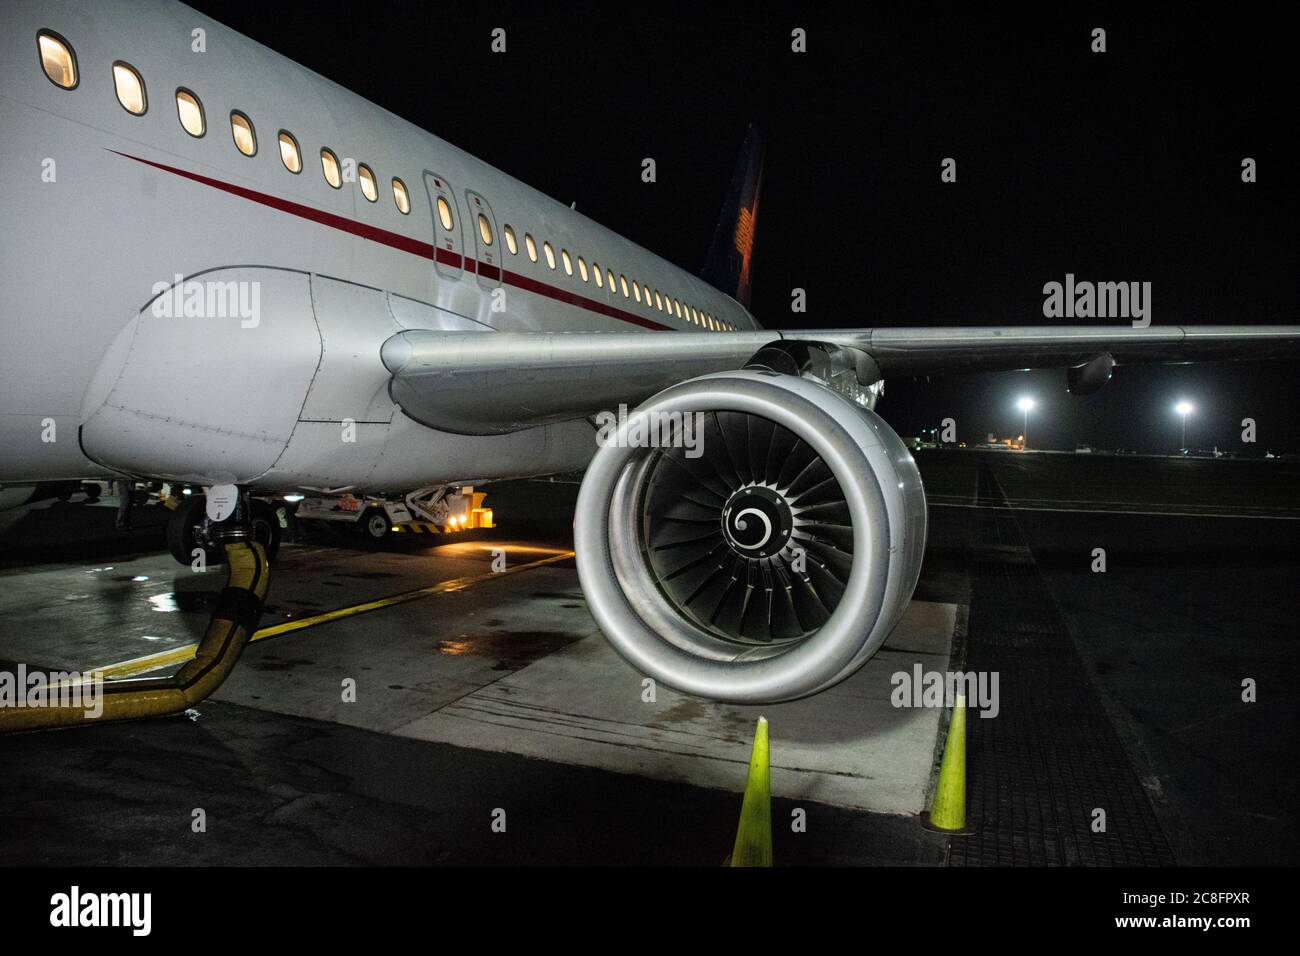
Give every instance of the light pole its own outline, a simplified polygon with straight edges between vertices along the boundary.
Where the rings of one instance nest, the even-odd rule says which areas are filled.
[[[1185,400],[1181,400],[1176,405],[1174,410],[1181,416],[1182,422],[1182,439],[1181,450],[1186,451],[1187,447],[1186,432],[1188,415],[1194,411],[1194,406],[1189,402]]]
[[[1035,401],[1030,397],[1026,396],[1020,398],[1017,402],[1017,408],[1022,411],[1024,417],[1023,421],[1022,442],[1022,450],[1027,449],[1027,430],[1028,414],[1035,406]]]

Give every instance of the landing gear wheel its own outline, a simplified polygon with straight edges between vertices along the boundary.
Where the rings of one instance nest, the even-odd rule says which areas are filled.
[[[251,522],[254,540],[262,545],[268,562],[273,561],[277,555],[282,536],[281,515],[276,507],[259,499],[254,499],[251,506],[252,516]]]
[[[177,562],[187,566],[193,564],[195,548],[202,550],[205,566],[225,563],[224,549],[212,547],[200,538],[199,530],[205,520],[206,510],[206,498],[202,494],[184,497],[172,512],[167,524],[166,537],[168,550]]]
[[[386,512],[378,508],[370,508],[363,515],[358,524],[359,529],[364,539],[368,542],[377,544],[387,539],[391,532],[391,524]]]

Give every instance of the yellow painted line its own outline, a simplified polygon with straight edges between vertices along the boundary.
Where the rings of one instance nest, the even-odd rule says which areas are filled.
[[[251,637],[250,643],[388,607],[417,600],[434,595],[457,592],[482,582],[569,559],[574,556],[574,551],[565,551],[534,561],[508,568],[500,572],[490,572],[447,580],[430,586],[400,593],[370,602],[342,608],[260,629]],[[198,645],[193,643],[172,649],[91,669],[85,673],[101,672],[105,679],[124,679],[174,664],[180,664],[193,658]]]

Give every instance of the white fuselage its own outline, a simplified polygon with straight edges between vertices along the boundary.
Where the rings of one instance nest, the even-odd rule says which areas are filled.
[[[402,329],[509,331],[721,330],[758,327],[735,300],[610,230],[320,76],[183,6],[154,0],[108,3],[23,1],[6,4],[0,46],[0,165],[6,184],[0,263],[4,335],[0,343],[0,483],[123,474],[208,483],[230,480],[264,489],[393,488],[580,469],[595,450],[591,426],[580,420],[494,437],[454,435],[416,424],[391,403],[381,344]],[[66,40],[76,56],[76,87],[62,89],[43,72],[37,37],[45,29]],[[121,60],[144,81],[148,109],[136,116],[118,103],[112,67]],[[185,132],[177,112],[178,87],[201,101],[206,129],[200,138]],[[232,138],[232,110],[250,119],[258,148],[246,157]],[[333,189],[322,172],[321,148],[333,151],[347,180]],[[301,156],[301,172],[286,169],[277,136],[290,132]],[[192,315],[172,288],[178,276],[200,292]],[[258,314],[212,311],[226,291]],[[365,198],[356,165],[372,170],[377,200]],[[394,201],[393,177],[406,185],[409,214]],[[448,203],[453,228],[439,222],[438,196]],[[476,219],[483,213],[493,241],[487,246]],[[518,249],[507,248],[507,225]]]

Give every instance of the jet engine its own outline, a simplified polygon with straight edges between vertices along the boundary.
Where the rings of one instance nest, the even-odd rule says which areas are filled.
[[[579,494],[574,533],[578,572],[593,616],[613,647],[641,673],[690,694],[735,703],[779,702],[814,694],[848,677],[879,649],[904,612],[918,579],[925,543],[927,512],[922,482],[908,448],[878,415],[813,379],[765,370],[743,370],[707,375],[667,388],[615,423],[609,420]]]

